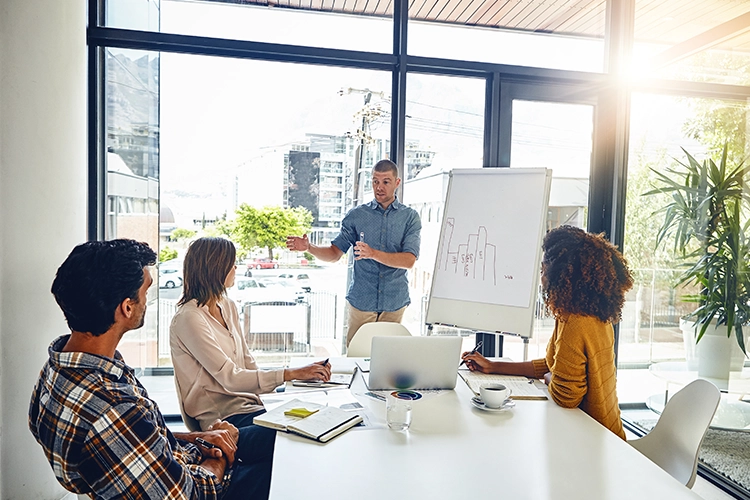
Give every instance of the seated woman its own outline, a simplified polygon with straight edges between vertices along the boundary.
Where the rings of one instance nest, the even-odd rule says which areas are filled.
[[[616,393],[616,374],[613,323],[619,321],[626,293],[634,283],[623,255],[601,235],[592,234],[571,226],[561,226],[549,232],[543,241],[542,285],[546,307],[556,318],[555,328],[547,347],[546,358],[523,362],[491,362],[478,353],[466,353],[462,356],[470,370],[488,373],[526,376],[543,379],[548,386],[549,394],[558,405],[568,408],[578,407],[620,437],[625,440]]]
[[[270,392],[287,380],[300,379],[313,379],[326,381],[330,379],[330,364],[315,363],[298,369],[276,369],[260,370],[249,350],[241,329],[236,305],[226,296],[226,289],[234,284],[236,269],[236,251],[233,243],[223,238],[200,238],[191,244],[185,256],[183,276],[184,290],[170,328],[170,344],[174,370],[185,412],[199,421],[202,429],[207,431],[215,420],[220,419],[230,422],[240,430],[237,455],[244,462],[272,459],[275,432],[252,424],[253,417],[265,411],[258,394]],[[270,466],[267,474],[270,480]]]

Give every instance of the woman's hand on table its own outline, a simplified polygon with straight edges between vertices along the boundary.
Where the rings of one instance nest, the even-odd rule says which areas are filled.
[[[483,373],[491,373],[492,362],[479,353],[477,352],[463,352],[462,357],[470,371],[477,371]]]
[[[285,370],[284,379],[285,381],[292,380],[319,380],[323,382],[329,381],[331,377],[331,365],[327,361],[326,364],[315,363],[299,368]]]

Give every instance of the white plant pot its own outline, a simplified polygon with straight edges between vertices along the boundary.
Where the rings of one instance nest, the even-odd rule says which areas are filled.
[[[725,326],[717,327],[709,326],[700,341],[696,344],[697,329],[691,320],[680,319],[680,327],[683,333],[688,371],[698,371],[698,377],[728,380],[730,371],[742,371],[745,357],[736,340],[734,332],[727,338]],[[750,326],[744,326],[743,330],[746,347],[750,339]]]

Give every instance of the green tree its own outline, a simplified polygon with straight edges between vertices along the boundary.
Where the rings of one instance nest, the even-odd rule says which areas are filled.
[[[215,224],[211,226],[207,226],[202,232],[203,236],[212,237],[227,237],[231,240],[234,234],[234,222],[232,221],[226,220],[226,218],[219,218]]]
[[[159,252],[159,263],[167,261],[172,260],[178,257],[178,251],[169,247],[163,247]]]
[[[690,118],[686,120],[683,129],[687,136],[698,141],[708,149],[708,156],[716,158],[720,157],[726,144],[727,152],[727,163],[731,165],[739,165],[748,157],[748,105],[746,100],[734,101],[715,99],[701,99],[689,98],[688,102],[692,112]],[[676,78],[694,81],[716,82],[718,78],[730,78],[735,85],[750,85],[750,67],[747,63],[747,58],[736,52],[726,51],[704,50],[692,56],[689,64],[684,66],[687,73]],[[695,72],[693,68],[703,68],[704,71]]]
[[[171,241],[178,241],[182,239],[189,239],[195,236],[196,232],[188,229],[182,228],[174,229],[170,235]]]
[[[312,214],[306,209],[302,207],[289,208],[273,207],[255,208],[243,203],[236,211],[237,217],[234,222],[232,234],[234,240],[244,249],[248,251],[256,247],[267,248],[269,258],[273,258],[273,249],[284,246],[287,235],[302,235],[310,229],[313,219]]]
[[[647,153],[641,145],[631,157],[630,161],[626,200],[626,209],[624,251],[632,270],[647,270],[672,267],[674,263],[673,256],[665,250],[656,248],[656,230],[654,220],[654,213],[667,204],[670,200],[667,194],[659,196],[642,196],[652,189],[655,176],[652,169],[664,169],[675,161],[667,157],[665,149],[651,154]]]
[[[694,99],[689,101],[693,112],[691,117],[684,125],[684,130],[688,137],[696,140],[707,147],[709,156],[719,157],[726,145],[727,151],[727,160],[730,165],[741,164],[747,155],[747,129],[746,125],[748,116],[746,103],[739,104],[715,99]]]

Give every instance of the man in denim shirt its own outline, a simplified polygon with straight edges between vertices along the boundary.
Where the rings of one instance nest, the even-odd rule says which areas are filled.
[[[370,202],[356,207],[349,211],[342,221],[340,233],[329,246],[317,246],[310,243],[306,234],[303,238],[292,236],[287,237],[287,248],[297,251],[308,251],[318,259],[329,262],[335,262],[353,246],[355,258],[353,278],[346,297],[349,304],[347,345],[362,324],[378,321],[400,322],[406,308],[410,302],[406,270],[413,267],[419,255],[421,223],[417,212],[399,202],[394,194],[401,182],[396,164],[389,160],[382,160],[373,167],[372,184],[375,198]]]

